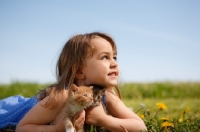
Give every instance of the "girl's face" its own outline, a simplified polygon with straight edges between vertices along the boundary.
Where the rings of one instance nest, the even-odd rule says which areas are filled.
[[[115,55],[111,45],[108,41],[100,37],[96,37],[91,41],[91,45],[94,49],[93,52],[93,56],[91,57],[86,58],[86,65],[83,69],[83,71],[82,71],[85,76],[84,85],[94,84],[101,85],[106,87],[110,87],[118,85],[117,84],[118,76],[119,72],[118,65],[116,59],[117,56]]]

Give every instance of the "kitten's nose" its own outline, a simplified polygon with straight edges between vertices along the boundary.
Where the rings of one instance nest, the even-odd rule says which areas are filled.
[[[92,100],[93,102],[93,98],[89,98]]]

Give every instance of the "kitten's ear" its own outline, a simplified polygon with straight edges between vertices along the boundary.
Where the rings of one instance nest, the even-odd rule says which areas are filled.
[[[93,89],[93,86],[89,86],[90,89]]]
[[[103,95],[105,93],[106,89],[104,88],[105,89],[101,89],[99,92],[100,95]]]
[[[73,93],[76,93],[78,91],[78,87],[74,84],[72,84],[70,88]]]
[[[103,92],[107,91],[106,90],[106,88],[102,89]]]

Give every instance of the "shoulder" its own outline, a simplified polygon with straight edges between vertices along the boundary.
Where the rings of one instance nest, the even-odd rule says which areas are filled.
[[[107,108],[108,112],[113,116],[119,118],[134,118],[140,120],[141,120],[134,112],[127,107],[124,103],[117,95],[114,91],[113,89],[108,89],[107,91],[106,89]]]
[[[68,91],[69,90],[63,90],[63,91],[56,93],[52,93],[48,96],[44,98],[44,99],[39,102],[40,105],[55,109],[60,109],[61,106],[62,108],[65,103],[67,99]],[[56,107],[51,107],[54,106]]]
[[[117,95],[113,89],[110,89],[106,90],[106,97],[107,105],[107,109],[111,115],[116,116],[114,117],[119,117],[123,118],[128,117],[132,114],[133,114],[131,110],[130,112],[130,110]],[[124,113],[129,113],[127,114]]]
[[[120,99],[112,88],[110,88],[106,90],[106,100],[107,106],[108,108],[121,102],[122,102],[121,99]]]

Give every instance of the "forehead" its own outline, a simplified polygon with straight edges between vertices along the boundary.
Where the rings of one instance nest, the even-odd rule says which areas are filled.
[[[112,46],[110,42],[103,38],[100,37],[96,37],[92,39],[91,42],[91,47],[92,47],[94,52],[99,52],[97,51],[101,52],[105,50],[105,52],[108,51],[110,52],[114,52]]]

